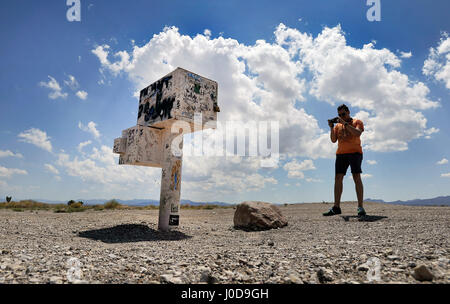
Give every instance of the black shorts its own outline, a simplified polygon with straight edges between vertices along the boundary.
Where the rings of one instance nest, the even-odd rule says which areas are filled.
[[[351,172],[352,174],[357,173],[362,173],[361,167],[363,156],[363,154],[356,152],[357,153],[340,154],[336,154],[335,171],[336,174],[343,174],[345,175],[349,166],[351,167]]]

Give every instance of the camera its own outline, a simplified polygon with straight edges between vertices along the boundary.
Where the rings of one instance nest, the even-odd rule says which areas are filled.
[[[332,124],[337,123],[339,122],[339,117],[336,117],[328,120],[329,123],[334,123]]]

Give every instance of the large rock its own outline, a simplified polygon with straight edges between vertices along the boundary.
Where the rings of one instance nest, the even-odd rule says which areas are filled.
[[[421,281],[432,281],[434,277],[433,275],[428,268],[424,265],[417,266],[419,267],[414,268],[413,276],[416,280]]]
[[[234,227],[251,230],[263,230],[277,228],[285,227],[288,223],[285,217],[281,213],[278,207],[270,203],[257,201],[246,201],[239,204],[236,209],[234,216]]]

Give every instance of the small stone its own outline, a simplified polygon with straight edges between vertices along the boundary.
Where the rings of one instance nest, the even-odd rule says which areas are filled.
[[[183,283],[181,279],[182,278],[176,277],[172,276],[174,275],[168,274],[164,274],[160,276],[160,282],[162,283],[177,284],[181,284]]]
[[[303,281],[296,275],[292,273],[287,277],[283,279],[286,283],[299,284],[303,284]]]
[[[393,255],[388,255],[387,258],[388,259],[392,261],[397,260],[401,259],[400,258],[399,256]]]
[[[432,281],[434,276],[433,275],[428,268],[424,265],[421,265],[415,268],[414,269],[413,276],[416,280],[421,281]]]
[[[404,270],[399,268],[391,268],[390,271],[395,273],[399,273],[404,272]]]
[[[57,276],[52,276],[49,281],[51,282],[49,283],[56,284],[62,284],[62,278]]]
[[[412,262],[409,262],[408,265],[408,267],[413,268],[417,266],[416,263]]]
[[[357,268],[358,271],[368,271],[369,269],[368,265],[364,263],[364,264],[359,265]]]
[[[385,251],[385,255],[387,256],[390,255],[391,255],[395,252],[391,249],[393,248],[387,248]]]
[[[320,268],[317,272],[316,274],[318,279],[320,283],[330,282],[333,281],[334,278],[332,276],[332,271],[327,269]]]

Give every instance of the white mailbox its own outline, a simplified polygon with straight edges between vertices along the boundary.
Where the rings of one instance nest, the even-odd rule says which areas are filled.
[[[202,128],[216,128],[217,114],[220,110],[217,102],[218,84],[214,81],[181,68],[177,69],[140,91],[137,125],[122,132],[122,137],[114,140],[113,152],[120,154],[119,165],[136,165],[162,168],[159,216],[159,229],[164,231],[179,225],[179,212],[181,181],[182,155],[182,138],[176,155],[172,150],[172,142],[180,133],[172,133],[171,128],[176,121],[183,121],[188,123],[190,127],[190,132],[197,130],[199,126],[194,126],[195,116],[200,113],[202,118]],[[184,134],[189,130],[183,129]]]

